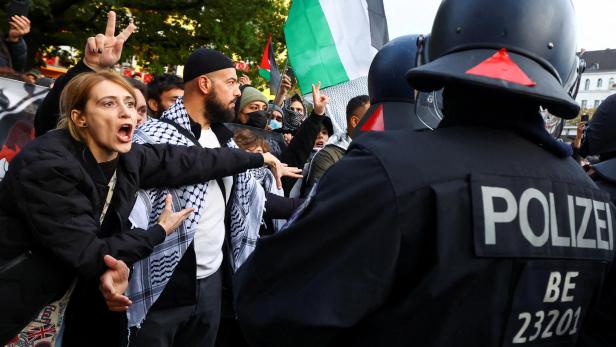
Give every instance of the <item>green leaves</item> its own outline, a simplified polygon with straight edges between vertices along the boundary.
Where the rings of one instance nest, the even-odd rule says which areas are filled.
[[[124,28],[131,17],[139,29],[131,36],[124,49],[123,58],[128,59],[134,55],[138,63],[156,73],[162,72],[165,67],[182,65],[186,56],[197,47],[206,46],[220,50],[234,59],[253,62],[255,67],[249,75],[254,81],[257,75],[257,66],[267,41],[268,34],[272,31],[275,51],[280,54],[284,49],[282,28],[288,11],[288,0],[261,0],[255,1],[233,0],[144,0],[130,1],[108,0],[99,1],[33,0],[31,9],[32,33],[26,37],[32,53],[36,51],[40,52],[53,46],[67,45],[82,51],[88,37],[104,31],[107,11],[114,9],[117,14],[118,28]]]

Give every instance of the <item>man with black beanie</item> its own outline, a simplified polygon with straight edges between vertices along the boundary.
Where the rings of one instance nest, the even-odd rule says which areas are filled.
[[[147,258],[135,264],[128,291],[133,304],[129,308],[129,325],[131,329],[131,346],[214,346],[219,328],[223,290],[223,278],[232,274],[251,251],[261,224],[261,217],[266,207],[266,194],[261,186],[252,176],[252,170],[235,175],[214,179],[197,185],[181,187],[170,190],[149,190],[141,192],[131,215],[133,223],[147,225],[156,220],[162,211],[160,202],[169,191],[174,197],[174,209],[193,208],[195,212]],[[158,120],[152,119],[137,130],[133,139],[139,143],[163,143],[212,148],[225,147],[237,147],[232,139],[233,134],[223,123],[233,119],[235,102],[240,93],[237,75],[232,61],[222,53],[212,49],[200,48],[188,55],[184,70],[184,94]],[[285,171],[279,161],[275,160],[280,170]],[[265,160],[275,159],[270,153]]]
[[[220,321],[223,272],[229,264],[223,261],[223,245],[227,239],[225,221],[228,210],[234,204],[226,202],[235,199],[234,178],[230,176],[211,180],[198,185],[177,188],[173,207],[190,206],[196,211],[162,247],[156,248],[150,257],[135,264],[129,287],[128,294],[133,303],[129,309],[129,325],[131,329],[131,346],[214,346]],[[213,148],[231,146],[232,133],[222,123],[232,120],[235,101],[240,94],[238,80],[233,62],[222,53],[212,49],[200,48],[190,54],[185,62],[184,75],[184,96],[179,98],[158,120],[153,119],[139,128],[135,135],[135,142],[166,143]],[[163,190],[147,190],[141,195],[131,215],[136,223],[149,224],[162,211],[156,206],[167,192]],[[246,204],[252,208],[251,201]]]

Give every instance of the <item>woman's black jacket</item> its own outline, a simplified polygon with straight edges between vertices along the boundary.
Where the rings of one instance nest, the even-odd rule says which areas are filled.
[[[117,170],[117,183],[110,206],[101,226],[99,220],[108,189],[108,181],[86,145],[71,138],[66,130],[55,130],[33,141],[14,158],[4,179],[0,184],[0,266],[28,251],[43,257],[61,276],[78,278],[78,284],[72,296],[67,315],[66,346],[70,346],[72,341],[78,342],[79,335],[90,336],[92,332],[71,330],[71,322],[87,321],[89,326],[104,329],[105,333],[96,336],[99,341],[83,340],[98,345],[115,345],[114,325],[118,327],[119,336],[125,334],[122,330],[124,315],[108,312],[98,288],[99,277],[106,269],[102,256],[109,254],[126,262],[129,266],[136,261],[149,255],[153,248],[165,239],[165,231],[157,224],[148,230],[129,229],[128,217],[134,205],[137,190],[143,189],[189,185],[236,174],[263,165],[263,156],[229,148],[211,149],[166,145],[132,145],[131,151],[120,155]],[[0,312],[7,312],[6,306],[15,306],[15,298],[21,298],[24,306],[35,300],[22,294],[19,284],[0,283]],[[2,320],[11,318],[4,314],[0,318],[0,329],[6,324]],[[36,276],[36,273],[24,273],[23,277]],[[36,295],[47,295],[42,288]]]

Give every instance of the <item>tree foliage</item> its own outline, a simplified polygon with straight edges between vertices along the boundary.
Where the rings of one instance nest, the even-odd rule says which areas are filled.
[[[57,49],[61,45],[67,45],[82,51],[88,37],[104,31],[108,10],[114,10],[118,15],[117,31],[122,29],[132,17],[139,30],[131,36],[125,47],[123,57],[129,58],[134,56],[139,64],[156,73],[162,72],[163,67],[181,65],[188,54],[197,47],[205,46],[220,50],[236,60],[250,61],[258,65],[269,33],[273,33],[275,48],[279,53],[284,50],[283,39],[283,26],[288,10],[288,0],[259,0],[255,1],[235,0],[143,0],[121,1],[107,0],[93,1],[45,0],[31,0],[30,18],[32,22],[32,32],[26,37],[31,53]],[[251,76],[257,76],[254,71]]]

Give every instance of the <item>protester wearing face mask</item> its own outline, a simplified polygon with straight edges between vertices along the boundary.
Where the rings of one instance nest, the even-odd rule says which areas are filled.
[[[235,123],[243,124],[247,125],[252,115],[254,119],[254,112],[266,111],[268,106],[268,100],[265,95],[255,88],[248,86],[243,89],[242,94],[237,103]]]
[[[271,130],[274,130],[279,129],[283,127],[283,115],[284,113],[282,109],[278,106],[274,104],[270,103],[267,110],[270,117],[269,122],[268,124]]]

